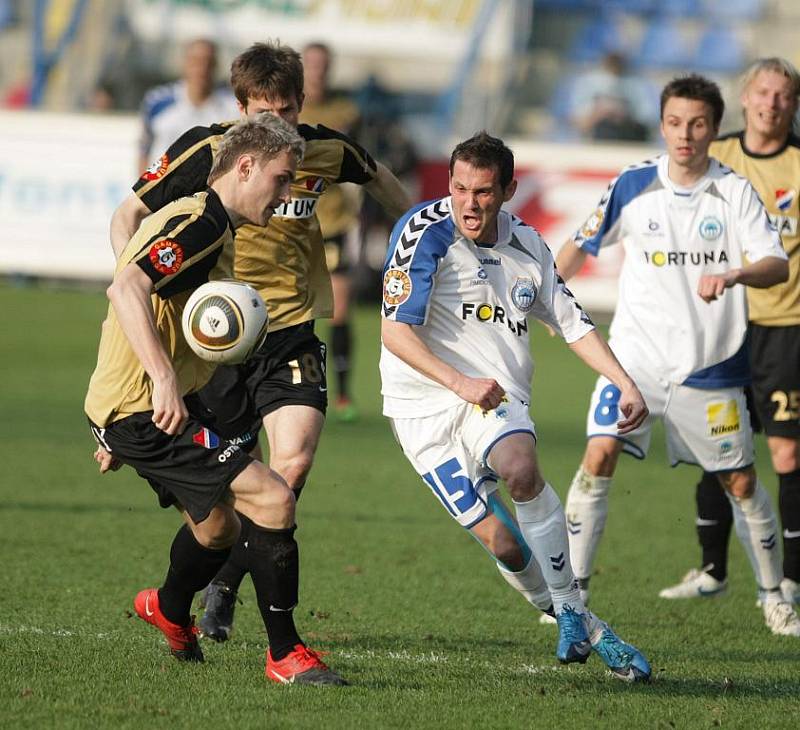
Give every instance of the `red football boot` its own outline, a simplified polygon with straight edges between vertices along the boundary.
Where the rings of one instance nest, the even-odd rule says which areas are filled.
[[[169,621],[160,610],[157,589],[152,588],[140,591],[134,599],[134,609],[140,618],[157,628],[164,634],[172,654],[180,661],[203,662],[204,658],[197,640],[197,630],[194,624],[194,616],[188,625],[182,626]]]
[[[270,680],[280,683],[289,684],[334,685],[348,685],[346,681],[326,665],[321,659],[319,654],[302,644],[296,644],[288,655],[278,662],[273,659],[270,650],[267,651],[267,659],[265,673]]]

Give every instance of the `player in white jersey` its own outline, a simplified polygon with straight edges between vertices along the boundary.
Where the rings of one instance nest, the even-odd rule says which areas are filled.
[[[654,420],[663,419],[671,464],[694,463],[717,475],[731,502],[737,531],[752,564],[764,606],[765,621],[774,633],[800,636],[800,621],[779,590],[782,573],[776,542],[777,525],[773,506],[753,467],[752,433],[743,388],[750,378],[745,343],[747,320],[745,285],[762,289],[787,279],[789,265],[778,234],[750,183],[708,156],[708,147],[717,134],[724,107],[718,86],[700,76],[687,76],[668,83],[661,95],[661,128],[668,154],[625,170],[611,184],[598,208],[558,255],[559,269],[567,279],[579,269],[587,254],[596,255],[601,248],[621,241],[627,252],[620,277],[619,303],[611,327],[610,347],[641,387],[650,408],[650,417],[638,428],[622,437],[613,428],[618,415],[619,389],[603,377],[598,380],[587,415],[587,448],[569,491],[566,507],[571,557],[586,598],[592,565],[606,519],[609,489],[620,451],[645,458]]]
[[[560,500],[539,472],[535,446],[535,429],[528,413],[533,365],[529,350],[528,319],[536,316],[561,334],[577,355],[620,387],[620,433],[639,427],[648,413],[641,395],[557,274],[551,253],[537,232],[500,208],[514,195],[513,154],[501,141],[483,132],[455,147],[450,163],[450,196],[412,209],[393,228],[384,277],[381,368],[384,411],[407,458],[450,514],[493,554],[502,576],[534,606],[554,613],[559,624],[558,659],[563,662],[585,662],[593,649],[617,677],[630,681],[648,680],[651,670],[642,653],[616,636],[609,626],[585,609],[570,565],[565,519]],[[516,521],[495,494],[498,480],[504,481],[514,502]]]

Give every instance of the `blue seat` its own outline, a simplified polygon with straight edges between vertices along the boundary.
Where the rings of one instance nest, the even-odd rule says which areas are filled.
[[[691,63],[690,53],[685,39],[676,24],[663,18],[656,18],[647,25],[639,50],[634,57],[634,62],[640,67],[653,69],[666,68],[687,68]]]
[[[725,27],[711,27],[704,32],[699,41],[693,60],[693,65],[697,70],[727,73],[738,73],[744,68],[746,54],[742,42],[736,33]]]
[[[565,58],[575,62],[590,62],[598,60],[608,53],[614,51],[622,51],[624,47],[624,42],[615,21],[609,17],[602,17],[596,20],[586,23],[575,35]]]
[[[612,11],[617,11],[634,15],[647,15],[659,6],[658,0],[589,0],[593,9],[603,12]]]
[[[706,15],[712,18],[733,21],[757,20],[763,16],[765,8],[764,0],[704,0],[704,8]]]
[[[657,3],[654,8],[656,15],[667,17],[696,17],[702,14],[704,9],[698,0],[670,0],[666,2]]]

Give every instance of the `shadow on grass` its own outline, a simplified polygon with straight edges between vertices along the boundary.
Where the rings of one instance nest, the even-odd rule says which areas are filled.
[[[51,502],[35,502],[13,501],[0,503],[0,511],[10,512],[14,511],[31,512],[53,512],[67,514],[113,513],[144,512],[152,512],[157,507],[153,505],[148,507],[128,505],[98,504]]]

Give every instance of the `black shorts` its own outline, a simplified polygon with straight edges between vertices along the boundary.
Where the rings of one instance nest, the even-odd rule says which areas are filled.
[[[324,247],[327,267],[330,274],[344,274],[350,271],[350,267],[349,258],[347,254],[347,234],[340,234],[324,239]]]
[[[183,432],[172,437],[152,424],[152,411],[135,414],[115,422],[103,429],[90,422],[91,429],[96,441],[121,462],[134,468],[139,475],[147,480],[158,496],[160,505],[165,508],[177,504],[184,507],[195,523],[202,522],[216,504],[222,501],[231,483],[253,460],[245,451],[221,438],[191,415]]]
[[[225,438],[248,450],[256,444],[263,417],[284,406],[299,405],[312,407],[325,414],[327,407],[327,383],[325,371],[326,345],[315,335],[313,321],[281,330],[269,335],[260,349],[243,364],[234,366],[224,365],[218,367],[209,383],[197,393],[206,411],[203,421]]]
[[[750,344],[750,359],[752,379],[753,405],[766,435],[800,439],[800,326],[790,326],[768,327],[751,323],[749,330]]]

